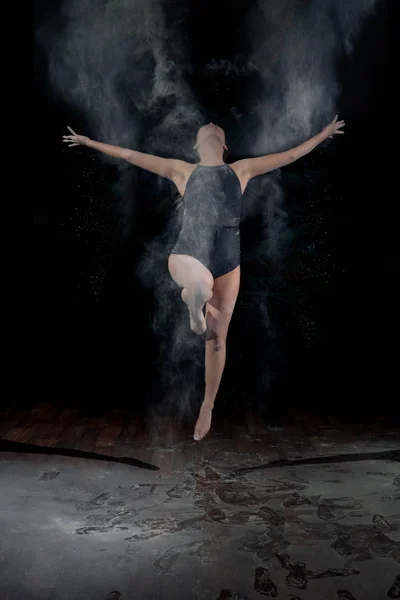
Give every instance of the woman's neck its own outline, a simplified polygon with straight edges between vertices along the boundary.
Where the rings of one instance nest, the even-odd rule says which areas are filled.
[[[222,155],[218,153],[214,153],[216,154],[210,152],[205,154],[200,154],[200,160],[198,164],[201,166],[219,166],[225,164]]]

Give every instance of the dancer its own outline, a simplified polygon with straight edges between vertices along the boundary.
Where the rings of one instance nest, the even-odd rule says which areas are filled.
[[[327,138],[343,132],[344,121],[338,121],[337,114],[333,121],[318,134],[292,149],[259,157],[239,160],[229,165],[224,162],[224,153],[227,149],[224,130],[211,122],[198,130],[194,148],[201,159],[195,164],[180,160],[163,158],[99,142],[77,134],[69,127],[70,135],[63,135],[63,141],[71,146],[82,145],[97,150],[115,158],[121,158],[136,166],[173,181],[184,201],[183,223],[178,239],[168,259],[168,266],[171,277],[182,288],[181,296],[188,309],[191,329],[205,338],[205,393],[193,435],[196,441],[201,441],[210,429],[213,408],[225,365],[227,333],[238,294],[240,281],[240,236],[239,229],[241,200],[250,179],[291,163],[310,152]]]

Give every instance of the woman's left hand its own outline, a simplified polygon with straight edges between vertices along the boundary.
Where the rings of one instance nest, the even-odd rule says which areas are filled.
[[[345,132],[340,130],[345,124],[346,123],[342,120],[343,121],[338,121],[338,115],[336,115],[334,119],[329,125],[325,127],[323,131],[326,133],[326,137],[333,137],[333,135],[338,134],[342,134]]]

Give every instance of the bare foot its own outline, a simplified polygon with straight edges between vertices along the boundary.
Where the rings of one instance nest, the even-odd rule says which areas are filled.
[[[202,404],[197,422],[196,422],[194,435],[193,437],[195,441],[201,441],[210,430],[212,415],[212,407],[205,406]]]
[[[187,304],[190,317],[190,327],[193,332],[199,335],[203,335],[206,331],[207,327],[203,310],[205,303],[211,299],[212,295],[212,291],[206,286],[201,286],[195,293],[191,293],[186,289],[183,290],[181,295],[184,302]]]
[[[193,332],[199,335],[203,335],[206,331],[206,324],[204,316],[202,310],[194,312],[190,312],[190,327]]]
[[[210,313],[212,312],[208,312],[206,318],[206,324],[207,328],[205,332],[201,337],[207,342],[212,340],[217,339],[217,335],[216,331],[217,331],[218,322],[216,318]]]

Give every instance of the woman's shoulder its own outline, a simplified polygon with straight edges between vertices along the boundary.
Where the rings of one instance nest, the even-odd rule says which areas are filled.
[[[197,163],[190,163],[186,161],[174,159],[174,170],[178,172],[180,174],[184,176],[190,176],[190,175],[197,166]]]
[[[198,165],[195,163],[189,163],[185,161],[178,160],[174,160],[173,175],[172,180],[175,184],[178,189],[179,193],[183,196],[186,189],[186,185],[191,175]]]

